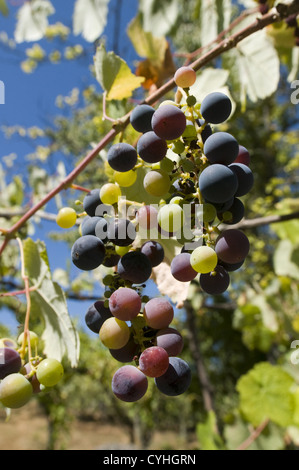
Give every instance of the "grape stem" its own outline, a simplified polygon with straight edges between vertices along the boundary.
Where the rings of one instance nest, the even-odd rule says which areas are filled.
[[[72,172],[56,187],[49,192],[44,198],[31,208],[9,229],[4,232],[5,238],[0,248],[0,257],[11,239],[15,237],[15,235],[26,222],[40,209],[44,206],[61,191],[70,187],[74,180],[103,149],[115,138],[117,134],[125,129],[130,122],[130,117],[132,110],[121,119],[114,123],[113,127],[106,135]],[[189,65],[196,71],[200,70],[204,66],[222,54],[235,47],[244,39],[258,31],[259,31],[270,25],[279,22],[293,14],[299,14],[299,1],[295,0],[289,5],[279,4],[268,13],[255,19],[252,23],[228,37],[224,39],[213,48]],[[143,102],[150,105],[155,103],[176,86],[174,77],[167,82],[147,97]]]
[[[24,282],[26,298],[26,305],[27,303],[26,312],[24,326],[24,336],[20,353],[21,356],[24,360],[26,349],[26,342],[27,340],[29,362],[32,356],[31,353],[30,334],[29,329],[29,325],[31,306],[31,304],[29,278],[26,274],[25,270],[25,266],[24,251],[22,241],[18,236],[17,240],[19,247],[20,251],[21,265],[21,275]]]

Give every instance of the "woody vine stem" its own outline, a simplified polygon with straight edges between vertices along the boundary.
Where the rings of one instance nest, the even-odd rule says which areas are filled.
[[[131,111],[128,114],[114,124],[112,128],[97,145],[69,175],[40,201],[30,209],[9,229],[0,229],[0,231],[5,238],[0,248],[0,256],[1,256],[9,242],[30,218],[53,198],[62,191],[71,187],[77,176],[82,173],[88,165],[119,133],[124,131],[130,121],[130,117]],[[299,0],[294,0],[290,5],[280,4],[266,14],[260,17],[244,28],[223,39],[220,43],[189,65],[196,71],[200,70],[205,65],[225,52],[237,46],[242,40],[272,24],[276,23],[294,14],[299,14]],[[153,104],[159,100],[176,86],[173,77],[162,86],[145,99],[144,102],[148,104]]]

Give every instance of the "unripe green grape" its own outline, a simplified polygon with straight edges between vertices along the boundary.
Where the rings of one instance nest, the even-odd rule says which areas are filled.
[[[46,387],[51,387],[57,384],[61,379],[63,377],[64,371],[62,364],[54,358],[46,358],[41,361],[37,367],[36,376],[39,382]]]
[[[143,181],[144,187],[147,193],[153,196],[160,197],[164,196],[169,191],[171,184],[170,179],[166,171],[159,169],[161,170],[152,170],[148,172],[145,176]]]
[[[188,66],[182,66],[175,72],[174,79],[176,85],[182,88],[188,88],[192,86],[195,83],[196,79],[196,73],[192,67]]]
[[[117,255],[122,256],[129,252],[130,248],[130,246],[118,246],[116,244],[114,248]]]
[[[15,408],[19,408],[23,406],[28,403],[33,394],[33,390],[31,385],[29,381],[20,373],[13,373],[4,378],[1,382],[0,387],[0,401],[5,407],[14,409]]]
[[[101,341],[107,348],[112,349],[119,349],[125,346],[129,340],[130,336],[130,330],[126,322],[118,319],[114,317],[110,317],[103,324],[99,332],[99,336]]]
[[[116,182],[119,186],[124,187],[129,187],[133,185],[136,181],[137,177],[137,172],[133,170],[129,170],[131,171],[123,172],[119,172],[115,171],[114,174],[114,178]]]
[[[203,205],[203,221],[209,223],[207,222],[211,222],[216,218],[217,214],[216,208],[211,204],[207,203]]]
[[[38,344],[39,339],[37,334],[35,332],[31,331],[29,331],[29,335],[30,345],[32,347],[36,347]],[[24,340],[25,333],[24,332],[20,334],[17,341],[19,345],[22,345]],[[26,334],[26,339],[25,344],[27,347],[28,343],[28,337]]]
[[[6,348],[17,349],[18,347],[17,343],[15,341],[10,338],[1,338],[0,341],[0,348]]]
[[[185,216],[183,209],[177,204],[168,204],[159,209],[158,220],[159,225],[164,231],[169,232],[176,232],[180,230],[184,224]]]
[[[217,264],[218,260],[217,254],[215,252],[211,247],[205,246],[201,246],[196,248],[191,254],[190,261],[191,266],[196,272],[204,274],[212,272],[215,268]]]
[[[61,209],[60,209],[57,215],[56,220],[57,225],[61,227],[62,228],[67,229],[73,227],[75,224],[77,219],[77,215],[75,210],[69,207],[65,207]]]
[[[195,105],[197,102],[196,97],[192,95],[190,95],[189,97],[188,95],[186,102],[189,107],[191,107],[195,106]]]
[[[183,197],[179,196],[174,196],[169,202],[169,204],[178,204],[178,205],[182,204],[184,200]]]
[[[121,196],[121,191],[118,185],[113,183],[106,183],[101,187],[100,192],[100,198],[103,204],[105,204],[112,205],[116,203]]]

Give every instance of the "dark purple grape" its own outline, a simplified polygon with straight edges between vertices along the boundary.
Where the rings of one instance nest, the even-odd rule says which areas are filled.
[[[71,251],[71,255],[74,265],[78,268],[82,270],[89,271],[94,269],[100,266],[104,259],[105,255],[105,247],[102,241],[98,237],[91,235],[86,235],[77,239],[74,244]]]
[[[84,218],[81,225],[81,232],[82,236],[87,235],[96,235],[96,231],[95,233],[96,226],[99,221],[104,220],[100,217],[95,216],[93,217],[88,216]]]
[[[99,217],[95,227],[95,235],[104,243],[106,243],[108,240],[108,223],[106,219],[102,217]]]
[[[248,166],[241,163],[234,163],[228,166],[236,175],[238,180],[238,188],[236,192],[235,196],[240,197],[245,195],[252,189],[254,182],[254,178],[253,174],[251,170]]]
[[[234,196],[238,188],[238,179],[235,173],[231,169],[224,165],[218,164],[214,164],[205,168],[200,175],[199,180],[199,188],[205,200],[211,203],[221,204],[231,200]]]
[[[155,133],[162,139],[167,140],[174,140],[182,135],[186,127],[186,118],[184,114],[177,106],[169,104],[164,104],[159,107],[155,112],[152,117],[152,128]]]
[[[191,383],[191,371],[189,365],[185,361],[180,358],[174,357],[169,357],[169,366],[166,372],[160,377],[155,378],[155,383],[160,392],[168,396],[176,396],[180,395],[186,391],[189,387]]]
[[[108,253],[106,254],[103,262],[103,266],[110,268],[115,266],[117,265],[119,260],[120,260],[120,255],[117,254],[112,252],[113,253]]]
[[[216,239],[215,251],[219,259],[229,264],[235,264],[245,260],[249,252],[250,246],[249,240],[245,234],[241,231],[237,229],[230,229],[225,231]]]
[[[131,145],[123,142],[112,145],[109,150],[107,156],[107,160],[111,168],[119,172],[126,172],[132,170],[135,166],[137,162],[137,152],[135,148]]]
[[[204,119],[208,122],[214,124],[218,124],[223,122],[227,120],[231,113],[232,109],[232,105],[231,101],[229,97],[223,93],[219,92],[214,92],[208,94],[203,100],[201,104],[201,113]]]
[[[159,242],[150,240],[143,244],[141,248],[141,252],[146,255],[149,259],[153,268],[159,265],[164,259],[164,251],[163,247]]]
[[[112,380],[112,390],[116,397],[123,401],[128,402],[133,402],[137,401],[142,398],[145,394],[147,390],[148,386],[148,380],[146,376],[136,367],[132,365],[124,365],[114,373]]]
[[[10,348],[6,347],[8,348],[0,348],[0,380],[4,379],[7,376],[14,373],[18,373],[20,370],[22,366],[22,362],[21,358],[19,354],[15,349]]]
[[[202,141],[204,144],[208,137],[210,137],[213,133],[211,126],[208,124],[206,124],[204,128],[201,132]],[[199,126],[201,127],[205,124],[205,120],[203,119],[197,119],[196,121],[198,125]]]
[[[152,266],[150,261],[147,256],[140,252],[134,251],[129,252],[122,256],[118,263],[117,267],[117,271],[121,278],[129,281],[135,284],[142,284],[147,281],[150,277],[152,272]]]
[[[200,285],[203,291],[211,295],[219,295],[225,292],[229,286],[230,282],[230,277],[227,271],[221,265],[217,265],[213,272],[205,274],[200,274]]]
[[[188,282],[192,280],[196,277],[198,273],[193,269],[190,263],[190,253],[184,252],[175,256],[172,261],[170,267],[172,276],[177,280],[183,282]]]
[[[140,312],[142,303],[139,294],[133,289],[125,287],[121,287],[112,293],[109,299],[109,308],[111,312],[114,316],[120,320],[125,321],[130,321],[137,316]]]
[[[224,222],[226,224],[231,225],[235,224],[239,222],[243,219],[245,211],[245,209],[244,205],[240,199],[236,198],[235,198],[233,203],[228,209],[223,212],[216,213],[220,221]]]
[[[250,157],[249,151],[243,146],[240,145],[239,148],[239,152],[237,157],[234,163],[241,163],[246,165],[249,166],[251,158]]]
[[[226,271],[231,272],[238,270],[244,263],[245,260],[242,261],[238,263],[232,264],[226,263],[220,260],[219,261],[219,265],[223,266]]]
[[[165,349],[158,346],[153,346],[148,348],[143,351],[139,358],[139,368],[146,376],[151,377],[159,377],[165,373],[168,368],[169,364],[169,357]]]
[[[84,197],[83,202],[83,208],[86,213],[91,217],[94,217],[96,214],[96,210],[98,206],[102,205],[102,202],[100,198],[100,189],[93,189]]]
[[[118,246],[128,246],[132,244],[136,237],[136,231],[135,227],[132,222],[128,219],[115,219],[109,222],[107,234],[109,241]]]
[[[160,329],[168,327],[172,321],[174,316],[174,310],[170,302],[165,298],[160,297],[156,297],[148,301],[145,305],[143,314],[145,319],[148,326],[155,329]]]
[[[208,137],[204,144],[204,153],[210,163],[214,164],[216,163],[226,165],[233,163],[237,157],[239,152],[239,145],[236,139],[230,134],[226,132],[216,132],[209,137]]]
[[[98,334],[102,325],[103,325],[104,321],[111,317],[112,317],[112,315],[109,309],[110,308],[106,308],[103,301],[97,301],[91,305],[88,309],[85,316],[85,322],[88,328],[93,332]]]
[[[157,136],[154,131],[149,131],[141,136],[137,144],[137,152],[142,160],[148,163],[156,163],[161,161],[165,156],[168,149],[166,141]]]
[[[154,108],[146,104],[143,104],[136,106],[131,113],[130,118],[130,122],[133,128],[138,132],[144,133],[148,132],[152,130],[151,122],[153,114],[154,114],[155,110]]]
[[[182,352],[184,344],[182,336],[176,329],[169,327],[159,330],[156,336],[156,345],[161,347],[166,350],[169,356],[178,356]]]
[[[140,351],[140,348],[138,344],[137,345],[132,337],[125,346],[121,348],[116,350],[114,349],[110,349],[109,351],[113,358],[119,362],[124,363],[132,362],[133,361],[135,356],[139,356],[138,355]]]

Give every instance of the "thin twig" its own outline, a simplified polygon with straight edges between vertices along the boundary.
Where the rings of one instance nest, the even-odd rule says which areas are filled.
[[[241,41],[254,33],[263,29],[269,25],[277,22],[287,17],[292,13],[299,13],[299,0],[294,0],[292,4],[288,6],[286,5],[278,6],[267,14],[257,19],[252,23],[246,27],[220,42],[217,46],[192,63],[191,67],[196,71],[222,54],[233,48]],[[121,120],[121,125],[113,127],[107,134],[98,144],[83,160],[61,183],[49,193],[38,203],[34,206],[15,224],[6,233],[4,242],[0,248],[0,257],[3,252],[10,238],[13,238],[20,228],[40,209],[59,193],[70,186],[78,175],[81,174],[88,165],[98,154],[103,149],[129,124],[131,111]],[[148,104],[154,104],[176,86],[173,78],[149,96],[144,102]]]
[[[267,419],[257,427],[251,434],[236,450],[245,450],[249,448],[252,443],[256,440],[267,426],[269,423],[269,419]]]
[[[24,357],[27,344],[28,350],[29,362],[31,358],[31,352],[30,335],[29,324],[31,308],[30,287],[29,282],[29,278],[26,274],[25,270],[25,266],[24,251],[22,241],[20,238],[17,238],[18,246],[19,244],[21,263],[21,275],[24,282],[26,299],[26,312],[24,326],[24,336],[21,351],[21,357]]]

